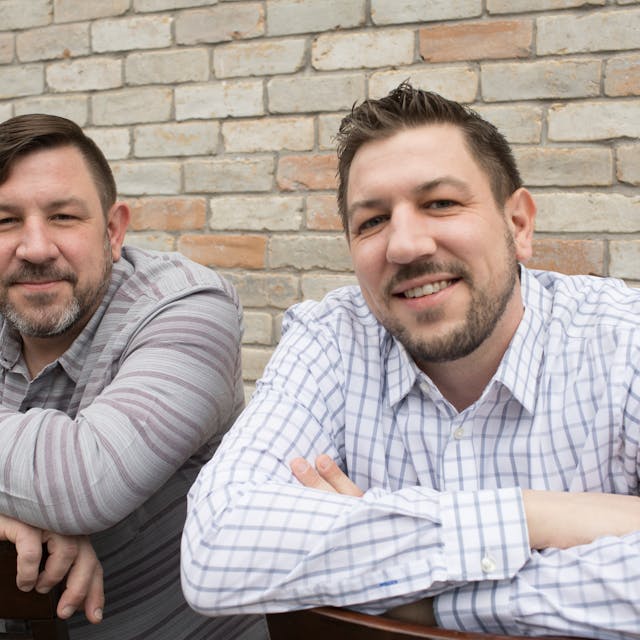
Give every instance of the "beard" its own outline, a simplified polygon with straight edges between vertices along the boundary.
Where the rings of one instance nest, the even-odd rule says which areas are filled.
[[[26,262],[16,271],[2,279],[0,289],[0,313],[11,326],[22,335],[39,338],[43,338],[59,336],[74,328],[81,322],[86,321],[99,305],[111,281],[112,263],[109,239],[107,236],[103,249],[103,269],[98,282],[90,283],[81,288],[77,288],[78,276],[71,271],[47,265],[42,265]],[[29,295],[28,309],[18,308],[9,298],[8,292],[11,285],[25,281],[42,282],[55,280],[70,282],[72,289],[71,299],[62,303],[55,303],[52,294],[46,292]]]
[[[518,266],[514,241],[507,229],[506,236],[506,252],[507,258],[504,271],[495,281],[500,285],[498,289],[493,291],[477,287],[469,270],[461,263],[437,264],[428,262],[409,265],[401,268],[387,287],[387,297],[391,296],[390,290],[401,281],[427,274],[452,273],[467,284],[471,293],[471,299],[463,322],[445,335],[435,336],[425,339],[412,335],[408,329],[393,318],[387,318],[383,323],[386,329],[399,340],[418,364],[448,362],[462,358],[473,352],[491,335],[513,295],[518,275]],[[426,327],[430,324],[446,317],[443,309],[430,310],[417,315],[417,322]]]

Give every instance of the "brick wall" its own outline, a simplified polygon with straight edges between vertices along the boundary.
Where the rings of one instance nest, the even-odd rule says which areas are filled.
[[[262,369],[278,337],[282,310],[304,297],[317,298],[331,288],[354,280],[334,203],[335,167],[332,138],[342,114],[358,99],[381,96],[403,79],[472,105],[500,128],[513,144],[525,179],[539,201],[535,265],[564,271],[609,274],[640,282],[640,0],[0,0],[0,119],[35,110],[67,116],[88,129],[112,162],[121,195],[134,205],[128,243],[164,250],[176,249],[202,263],[219,268],[236,283],[246,309],[245,376],[249,388]]]

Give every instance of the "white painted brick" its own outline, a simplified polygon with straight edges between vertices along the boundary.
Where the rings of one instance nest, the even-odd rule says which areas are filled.
[[[300,33],[310,33],[361,26],[365,23],[365,0],[267,0],[267,35],[280,35]]]
[[[207,155],[215,153],[218,142],[219,122],[198,122],[157,124],[137,126],[134,130],[134,152],[137,157],[187,156],[198,155]]]
[[[272,157],[257,156],[259,157],[214,159],[206,160],[191,160],[185,162],[184,167],[185,191],[190,192],[209,192],[213,193],[270,191],[273,187],[274,161]]]
[[[601,70],[602,66],[600,60],[564,60],[509,63],[481,64],[482,94],[486,101],[508,101],[524,99],[588,97],[598,95],[600,91]]]
[[[131,196],[166,194],[176,194],[180,192],[180,164],[176,162],[152,162],[117,162],[112,165],[113,174],[117,184],[119,193]]]
[[[409,64],[414,61],[415,35],[412,29],[386,29],[377,31],[328,34],[317,37],[312,47],[312,63],[315,68],[321,70],[329,70],[366,67],[371,68]]]
[[[541,232],[562,233],[568,232],[603,233],[640,233],[640,196],[629,197],[621,194],[609,193],[575,193],[559,192],[551,193],[535,194],[535,200],[538,206],[536,221],[536,230]]]
[[[108,160],[121,160],[127,158],[130,154],[131,150],[130,133],[127,128],[118,128],[110,127],[108,128],[89,128],[85,129],[85,133],[93,139]]]
[[[136,12],[150,12],[170,10],[181,9],[202,6],[211,6],[217,4],[218,0],[133,0],[133,7]]]
[[[369,97],[376,98],[383,97],[405,80],[409,79],[413,86],[438,93],[452,100],[464,103],[471,103],[476,99],[479,85],[478,74],[474,67],[467,65],[439,66],[422,65],[418,67],[410,67],[398,70],[377,72],[372,75],[369,81]]]
[[[112,20],[101,20],[92,24],[91,29],[92,44],[93,50],[100,53],[105,52],[139,49],[164,48],[171,45],[171,30],[172,18],[166,14],[157,16],[151,16],[124,18]]]
[[[600,102],[571,103],[564,105],[554,105],[549,109],[548,118],[548,135],[551,140],[595,140],[622,137],[640,137],[640,100],[610,100]]]
[[[44,92],[44,69],[42,65],[36,64],[31,65],[27,65],[4,67],[0,67],[0,99],[12,99],[17,97],[38,94]]]
[[[515,13],[534,11],[542,11],[574,8],[588,6],[604,6],[607,0],[487,0],[487,11],[492,14]]]
[[[612,240],[609,244],[610,261],[609,268],[610,274],[615,277],[640,280],[640,242],[637,240]]]
[[[605,94],[608,96],[617,96],[636,95],[640,94],[640,54],[636,53],[634,54],[624,54],[616,56],[607,57],[605,68]]]
[[[247,76],[272,75],[286,73],[292,73],[301,69],[305,61],[306,40],[300,38],[293,39],[273,40],[222,45],[215,48],[213,58],[215,74],[219,78]]]
[[[640,144],[635,143],[633,144],[623,145],[618,148],[616,153],[617,157],[617,178],[622,182],[629,183],[637,186],[640,185]]]
[[[124,14],[129,8],[131,0],[54,0],[54,22],[72,22],[86,20],[91,20],[106,17],[112,17]]]
[[[10,118],[14,115],[12,112],[12,105],[8,103],[4,104],[0,104],[0,123]]]
[[[181,120],[197,118],[215,118],[256,116],[264,114],[263,97],[263,86],[261,81],[237,81],[233,82],[223,81],[191,86],[175,87],[175,99],[176,119]]]
[[[125,77],[128,84],[136,85],[151,84],[171,84],[183,82],[199,82],[209,80],[209,52],[205,49],[199,49],[183,49],[155,52],[134,53],[127,56],[125,64]]]
[[[11,33],[0,33],[0,64],[7,64],[13,61],[14,57],[14,35]]]
[[[252,311],[244,310],[244,325],[243,344],[271,345],[273,336],[273,319],[270,313],[264,312]]]
[[[270,268],[291,267],[305,270],[314,269],[325,269],[329,271],[349,271],[352,267],[346,241],[343,234],[335,235],[309,235],[301,236],[297,234],[292,236],[280,236],[274,235],[269,243]]]
[[[257,380],[261,377],[266,366],[274,350],[272,349],[253,347],[242,347],[242,360],[243,378],[249,380]]]
[[[41,95],[43,96],[31,97],[15,101],[15,115],[20,115],[32,113],[45,113],[64,117],[73,121],[82,127],[88,122],[88,98],[85,96],[61,96]]]
[[[77,60],[58,62],[48,65],[46,71],[47,83],[52,91],[57,92],[84,91],[110,89],[122,86],[122,62],[116,59],[91,57]]]
[[[478,105],[473,108],[485,119],[494,124],[510,143],[539,143],[541,138],[543,115],[541,107],[526,105],[489,106]]]
[[[360,74],[336,74],[322,75],[272,78],[267,85],[269,109],[272,113],[292,113],[343,110],[351,108],[354,102],[362,98],[364,94],[364,76]]]
[[[249,271],[244,273],[230,272],[225,272],[221,274],[230,281],[236,289],[244,307],[274,307],[280,309],[286,309],[300,299],[299,294],[298,277],[293,275],[278,273],[258,273]]]
[[[172,251],[176,250],[175,242],[175,238],[169,234],[160,232],[134,232],[130,231],[126,233],[125,244],[142,249],[161,251]]]
[[[417,22],[455,20],[479,16],[482,14],[482,0],[429,0],[428,2],[412,0],[371,0],[371,14],[373,22],[377,25]]]
[[[196,44],[221,42],[258,37],[264,33],[264,18],[262,5],[254,1],[241,4],[220,4],[209,9],[186,11],[178,14],[175,20],[175,37],[178,44],[192,45]]]
[[[585,15],[557,15],[537,18],[537,55],[577,53],[612,50],[634,49],[640,47],[640,10],[605,11],[592,12]]]
[[[613,180],[613,161],[611,150],[600,147],[578,148],[568,148],[514,147],[514,154],[522,176],[524,184],[532,186],[561,186],[594,185],[601,186],[610,185]]]
[[[0,29],[7,31],[21,29],[27,29],[50,24],[52,20],[52,16],[50,0],[3,0],[0,4]]]
[[[299,196],[222,196],[210,199],[211,216],[209,222],[210,227],[215,230],[237,230],[268,231],[299,230],[301,226],[303,209],[303,198]]]
[[[74,57],[85,55],[89,53],[89,28],[87,24],[73,24],[71,25],[58,25],[26,31],[18,34],[16,38],[16,49],[18,57],[21,62]]]
[[[318,145],[321,150],[332,150],[336,148],[335,137],[338,131],[341,121],[348,112],[341,112],[343,113],[320,115],[318,117]]]
[[[135,89],[125,89],[118,91],[106,92],[92,96],[93,123],[97,125],[110,125],[144,123],[159,121],[165,121],[170,118],[172,102],[172,91],[168,88],[137,88]]]
[[[301,279],[302,295],[303,299],[320,300],[328,293],[339,287],[358,284],[355,274],[332,274],[314,273],[312,274],[303,274]]]
[[[225,150],[232,152],[250,152],[292,150],[300,151],[312,149],[314,144],[314,123],[312,117],[283,117],[281,118],[266,118],[255,120],[227,121],[223,123],[222,130]]]

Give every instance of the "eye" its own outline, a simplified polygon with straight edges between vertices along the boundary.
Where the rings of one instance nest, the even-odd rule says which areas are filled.
[[[356,233],[359,235],[367,232],[373,230],[383,224],[389,219],[389,215],[383,215],[379,215],[373,216],[365,220],[357,226]]]
[[[50,219],[56,222],[67,222],[76,220],[77,216],[67,213],[60,212],[52,215]]]
[[[447,209],[455,206],[458,204],[455,201],[446,199],[441,199],[437,200],[427,201],[422,207],[429,209]]]
[[[9,226],[18,222],[18,218],[14,216],[10,216],[6,215],[8,216],[0,216],[0,226]]]

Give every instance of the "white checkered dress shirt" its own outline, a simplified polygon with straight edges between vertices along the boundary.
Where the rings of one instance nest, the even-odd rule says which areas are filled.
[[[329,604],[376,612],[426,596],[433,596],[440,625],[451,628],[538,635],[551,633],[606,638],[640,637],[640,532],[565,550],[530,551],[519,488],[607,492],[638,495],[638,444],[640,437],[640,294],[613,280],[530,271],[521,269],[525,314],[496,373],[477,402],[458,413],[372,315],[356,286],[335,290],[320,303],[308,302],[293,307],[285,318],[283,338],[250,403],[192,489],[183,543],[183,588],[191,605],[208,614],[275,611]],[[287,466],[296,455],[312,460],[322,452],[330,454],[366,494],[361,499],[300,487]]]

